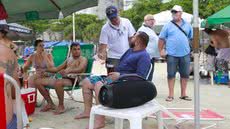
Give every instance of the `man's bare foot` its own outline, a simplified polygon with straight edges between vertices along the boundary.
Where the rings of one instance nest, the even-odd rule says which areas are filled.
[[[100,129],[105,127],[105,117],[100,115],[96,115],[93,129]],[[89,125],[88,127],[85,129],[89,129]]]
[[[64,113],[65,112],[65,108],[64,105],[59,105],[54,112],[54,115],[58,115]]]
[[[43,107],[40,111],[41,112],[46,112],[50,110],[55,110],[55,107],[57,107],[53,104],[47,104],[47,105]]]
[[[76,115],[74,119],[82,119],[89,118],[90,114],[85,112],[84,112],[82,113],[81,113],[77,115]]]

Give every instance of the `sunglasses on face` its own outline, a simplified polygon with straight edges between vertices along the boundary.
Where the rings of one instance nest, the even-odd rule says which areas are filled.
[[[44,47],[44,44],[40,44],[37,46],[41,47]]]
[[[172,10],[171,13],[175,14],[179,11]]]

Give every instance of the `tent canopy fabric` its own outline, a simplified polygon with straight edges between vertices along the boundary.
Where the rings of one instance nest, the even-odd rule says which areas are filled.
[[[208,17],[201,25],[201,27],[210,28],[217,28],[221,25],[225,26],[230,28],[230,5],[228,6],[214,14]]]
[[[155,23],[154,29],[156,33],[160,33],[161,30],[163,26],[172,20],[172,15],[170,10],[165,10],[167,11],[163,11],[154,15]],[[193,15],[185,12],[183,12],[182,15],[182,17],[186,22],[191,23],[193,22]],[[199,20],[200,22],[200,19]]]
[[[15,0],[1,0],[0,3],[2,3],[8,15],[8,19],[7,20],[8,22],[17,21],[27,20],[32,18],[33,20],[44,19],[55,19],[59,18],[59,14],[61,11],[64,17],[69,15],[72,13],[85,8],[92,7],[97,5],[98,0],[19,0],[21,1]]]

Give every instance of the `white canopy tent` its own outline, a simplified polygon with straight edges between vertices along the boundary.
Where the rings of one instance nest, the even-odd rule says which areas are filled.
[[[163,26],[172,20],[172,15],[170,10],[165,10],[167,11],[163,11],[154,15],[154,18],[156,22],[155,23],[154,29],[156,33],[160,33],[161,30]],[[182,13],[182,18],[187,22],[192,24],[193,20],[193,15],[185,12]],[[199,18],[199,24],[201,20]]]

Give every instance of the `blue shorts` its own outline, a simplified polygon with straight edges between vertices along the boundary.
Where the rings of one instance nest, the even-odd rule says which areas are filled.
[[[12,119],[10,123],[7,125],[7,129],[17,129],[17,118],[15,114],[14,114]]]
[[[190,54],[187,55],[182,57],[176,57],[168,55],[167,56],[167,67],[168,79],[175,78],[175,77],[177,70],[180,74],[180,77],[183,78],[189,78],[190,68]]]
[[[88,78],[93,85],[94,85],[98,82],[100,81],[104,84],[109,84],[113,82],[112,79],[104,75],[100,76],[94,76],[88,77]]]

